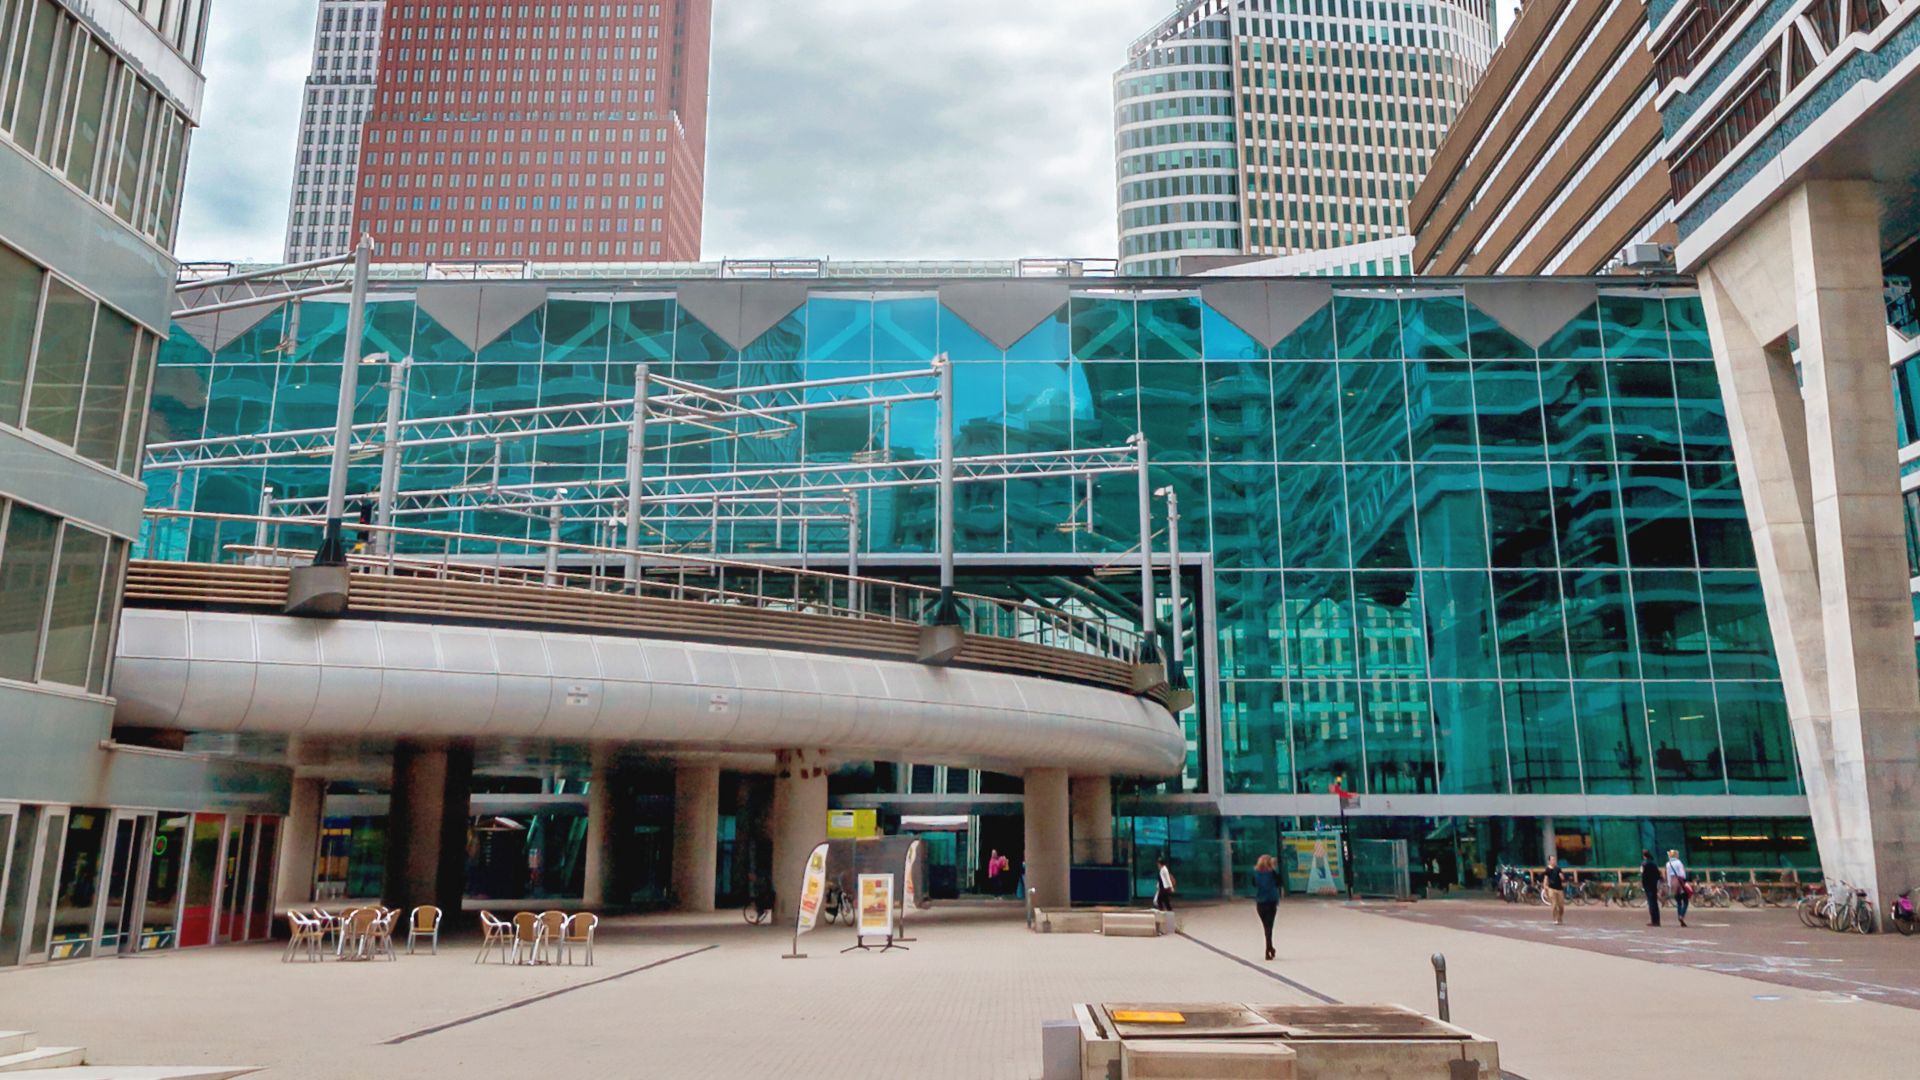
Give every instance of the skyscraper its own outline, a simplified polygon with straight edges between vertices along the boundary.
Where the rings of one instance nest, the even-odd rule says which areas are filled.
[[[538,261],[697,260],[702,225],[711,0],[672,0],[643,4],[453,4],[392,0],[387,4],[373,109],[363,132],[355,229],[372,231],[384,261],[504,259]]]
[[[373,101],[380,42],[380,25],[387,0],[320,0],[312,62],[304,93],[285,251],[287,262],[303,261],[346,252],[352,246],[351,228],[362,128]]]
[[[1443,134],[1485,69],[1496,40],[1489,0],[1185,0],[1173,14],[1132,43],[1127,62],[1115,75],[1116,165],[1122,271],[1135,274],[1163,274],[1204,268],[1190,258],[1286,255],[1391,238],[1407,232],[1405,208]]]

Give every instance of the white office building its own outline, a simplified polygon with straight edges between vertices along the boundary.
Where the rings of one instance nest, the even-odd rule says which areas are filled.
[[[289,263],[340,254],[352,247],[351,223],[362,128],[373,100],[385,0],[320,0],[312,64],[305,84],[284,255]]]
[[[1182,256],[1280,256],[1389,239],[1407,234],[1405,208],[1448,126],[1485,70],[1496,42],[1490,0],[1189,0],[1130,47],[1127,62],[1115,75],[1116,167],[1122,272],[1149,275],[1178,273]]]

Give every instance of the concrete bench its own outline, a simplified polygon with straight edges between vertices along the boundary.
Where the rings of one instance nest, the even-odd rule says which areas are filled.
[[[1101,933],[1106,936],[1156,937],[1162,932],[1158,912],[1108,912],[1101,915]]]

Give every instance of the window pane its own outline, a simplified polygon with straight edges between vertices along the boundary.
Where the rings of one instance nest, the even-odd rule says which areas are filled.
[[[1580,571],[1563,574],[1564,606],[1574,678],[1638,678],[1640,670],[1634,635],[1634,621],[1629,607],[1627,577],[1623,572]]]
[[[1712,687],[1709,683],[1669,682],[1643,683],[1657,789],[1660,794],[1723,794],[1726,789]]]
[[[111,310],[102,309],[93,344],[92,361],[88,371],[77,448],[80,454],[103,465],[114,468],[117,460],[135,351],[144,343],[144,335],[132,321]]]
[[[1417,461],[1475,461],[1478,457],[1474,395],[1470,365],[1463,362],[1426,362],[1407,364],[1408,415],[1412,430],[1412,452]]]
[[[1278,490],[1282,529],[1282,553],[1287,567],[1331,568],[1348,566],[1346,505],[1344,489],[1343,470],[1336,466],[1280,466]]]
[[[149,130],[154,98],[153,92],[145,83],[136,81],[131,91],[130,100],[118,138],[118,160],[113,165],[110,172],[114,213],[124,220],[131,220],[140,185],[144,177],[142,166],[149,138]]]
[[[1515,794],[1579,793],[1580,783],[1575,726],[1569,684],[1557,682],[1517,682],[1504,684],[1508,749]]]
[[[1491,566],[1500,567],[1552,567],[1555,562],[1555,535],[1550,474],[1545,465],[1489,465],[1482,467],[1489,521]]]
[[[1417,575],[1411,572],[1356,572],[1354,576],[1354,593],[1362,674],[1371,677],[1413,679],[1426,677],[1425,638]]]
[[[1312,679],[1333,676],[1350,676],[1356,673],[1353,615],[1350,578],[1346,573],[1289,573],[1284,576],[1285,604],[1290,672],[1294,677]]]
[[[41,676],[43,681],[82,686],[86,684],[107,544],[107,537],[69,524],[65,527],[61,544]]]
[[[1135,360],[1137,355],[1134,321],[1134,305],[1131,299],[1075,296],[1070,301],[1073,358],[1081,360]]]
[[[1200,300],[1195,296],[1143,299],[1137,304],[1138,322],[1139,355],[1141,360],[1183,360],[1198,359],[1202,353],[1202,316]]]
[[[1653,792],[1647,745],[1646,712],[1639,684],[1631,682],[1575,682],[1574,697],[1587,794],[1648,794]]]
[[[1357,790],[1361,780],[1362,750],[1357,682],[1344,680],[1289,683],[1288,696],[1292,705],[1293,750],[1296,762],[1298,790],[1304,793],[1326,793],[1335,779],[1344,779],[1347,790]]]
[[[10,508],[4,537],[0,537],[0,677],[24,681],[34,681],[40,635],[52,580],[54,548],[58,519],[15,503]]]
[[[1539,377],[1536,367],[1532,362],[1508,361],[1504,362],[1478,362],[1472,366],[1481,453],[1485,460],[1543,460],[1545,456],[1544,425]]]
[[[1621,460],[1656,461],[1676,461],[1681,457],[1681,445],[1671,365],[1663,362],[1609,362],[1607,368],[1617,447]]]
[[[1273,413],[1277,439],[1276,460],[1283,462],[1332,462],[1341,460],[1342,450],[1339,435],[1338,390],[1338,368],[1333,364],[1310,362],[1284,362],[1273,365]]]
[[[1704,572],[1700,576],[1705,605],[1714,676],[1720,679],[1778,679],[1780,674],[1774,655],[1761,582],[1756,572]]]
[[[1664,359],[1670,355],[1667,339],[1665,308],[1661,297],[1644,295],[1624,296],[1603,296],[1598,300],[1607,353],[1610,358]]]
[[[1398,304],[1395,299],[1336,295],[1332,306],[1339,344],[1339,359],[1398,359],[1402,356]]]
[[[1420,529],[1420,557],[1423,567],[1483,568],[1488,566],[1487,527],[1479,467],[1470,465],[1417,465],[1414,470]]]
[[[1274,414],[1272,409],[1273,391],[1268,364],[1263,363],[1217,362],[1205,365],[1208,444],[1210,459],[1214,461],[1273,461],[1275,452],[1273,432]]]
[[[1269,465],[1219,466],[1211,470],[1211,496],[1214,557],[1222,567],[1276,568],[1281,565],[1278,495],[1274,467]]]
[[[1223,766],[1229,793],[1291,793],[1294,789],[1285,684],[1276,682],[1236,682],[1226,684],[1221,709],[1225,749]]]
[[[1372,794],[1429,794],[1435,792],[1437,764],[1426,682],[1394,680],[1376,680],[1363,683],[1365,759],[1367,767],[1366,792]]]
[[[1701,567],[1747,568],[1755,565],[1755,555],[1736,469],[1732,464],[1689,464],[1687,468],[1688,485],[1693,507],[1693,527]]]
[[[1567,567],[1604,567],[1624,565],[1626,552],[1624,526],[1620,511],[1614,468],[1606,465],[1553,466],[1554,509],[1559,537],[1560,565]]]
[[[1121,445],[1136,429],[1147,434],[1150,458],[1160,461],[1205,461],[1207,454],[1206,411],[1202,376],[1212,372],[1198,364],[1150,363],[1078,365],[1086,374],[1091,397],[1084,405],[1076,396],[1076,411],[1101,424],[1084,439],[1076,427],[1077,446],[1089,447]],[[1127,429],[1134,416],[1123,395],[1114,391],[1123,385],[1130,391],[1137,376],[1140,414],[1137,428]]]
[[[80,404],[95,316],[95,302],[56,280],[49,282],[45,310],[28,399],[27,427],[71,446],[75,438]]]
[[[1619,480],[1629,560],[1635,567],[1690,567],[1695,565],[1692,547],[1692,532],[1684,470],[1678,465],[1629,465],[1621,467]]]
[[[90,692],[103,693],[106,688],[111,667],[111,651],[116,627],[120,593],[120,583],[124,568],[126,545],[124,541],[115,540],[110,543],[108,561],[97,608],[93,636],[93,651],[90,659],[87,685]]]
[[[1495,679],[1499,673],[1495,654],[1493,609],[1488,574],[1482,570],[1457,572],[1429,572],[1422,574],[1422,593],[1426,620],[1431,672],[1434,679]]]
[[[1562,619],[1557,575],[1550,572],[1517,573],[1497,572],[1492,575],[1498,627],[1501,674],[1507,678],[1564,678],[1567,674],[1566,642]]]
[[[1730,788],[1733,794],[1790,794],[1800,790],[1787,711],[1781,687],[1774,682],[1721,682],[1715,684]]]
[[[1631,577],[1644,678],[1651,679],[1704,678],[1709,675],[1708,642],[1696,575],[1690,572],[1635,572]]]
[[[1615,456],[1605,374],[1602,364],[1586,361],[1551,361],[1539,365],[1549,455],[1556,460],[1611,461]]]
[[[44,275],[38,265],[16,254],[10,249],[0,246],[0,423],[18,426],[23,401],[32,341],[39,310],[41,286]]]
[[[1404,356],[1411,360],[1444,359],[1465,359],[1468,355],[1467,319],[1464,299],[1458,296],[1409,299],[1402,302]]]
[[[1220,609],[1219,666],[1223,677],[1231,679],[1250,678],[1254,679],[1277,678],[1284,675],[1284,638],[1286,631],[1282,592],[1282,575],[1275,573],[1248,573],[1222,572],[1216,578]]]
[[[1414,566],[1415,521],[1410,468],[1404,465],[1354,465],[1347,469],[1347,494],[1351,509],[1351,545],[1353,564],[1356,568],[1410,568]]]
[[[91,193],[94,165],[98,161],[109,70],[108,53],[101,45],[89,38],[82,50],[81,59],[85,65],[80,77],[76,96],[68,107],[73,118],[71,140],[66,172],[70,182]]]
[[[47,93],[47,84],[55,53],[56,37],[63,46],[66,38],[59,33],[62,20],[57,6],[50,0],[36,0],[32,12],[33,23],[26,45],[25,59],[19,70],[19,93],[12,119],[12,132],[16,143],[30,152],[36,143]]]
[[[1435,682],[1431,684],[1441,794],[1505,794],[1508,790],[1507,754],[1500,687],[1496,682]]]
[[[1403,364],[1377,363],[1345,363],[1340,365],[1340,383],[1341,421],[1346,461],[1358,462],[1405,461],[1410,457]]]

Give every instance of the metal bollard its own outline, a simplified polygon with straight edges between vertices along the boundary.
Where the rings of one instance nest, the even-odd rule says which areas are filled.
[[[1450,1022],[1450,1006],[1446,959],[1444,954],[1436,953],[1430,958],[1435,972],[1438,1003],[1438,1019],[1443,1022]]]

